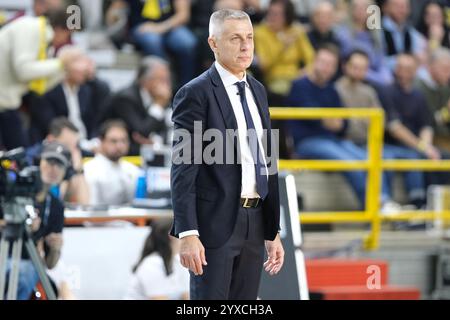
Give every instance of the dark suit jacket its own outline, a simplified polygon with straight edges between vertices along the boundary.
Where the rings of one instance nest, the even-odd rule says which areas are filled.
[[[67,103],[62,85],[60,84],[41,97],[37,97],[33,102],[30,110],[33,130],[39,134],[41,141],[48,134],[48,127],[50,123],[54,118],[62,116],[68,117],[69,112]],[[98,129],[98,108],[92,102],[92,89],[87,85],[81,85],[78,94],[81,117],[85,127],[86,127],[88,138],[92,138],[96,136]]]
[[[135,83],[129,87],[122,90],[112,97],[105,116],[106,119],[120,119],[125,122],[129,130],[130,136],[132,132],[137,132],[146,138],[152,131],[163,136],[167,129],[164,119],[161,121],[149,115],[147,110],[145,107],[141,97],[138,84]],[[130,154],[139,154],[139,146],[135,142],[131,141]]]
[[[174,130],[183,129],[189,131],[192,141],[194,138],[194,121],[201,121],[203,131],[212,128],[219,130],[224,138],[224,155],[232,151],[234,155],[234,164],[176,164],[172,163],[171,180],[172,201],[174,213],[174,223],[171,231],[172,235],[177,236],[182,232],[195,229],[199,231],[200,239],[206,248],[216,248],[222,246],[229,238],[233,231],[240,202],[241,182],[241,165],[236,163],[236,143],[234,148],[226,145],[225,140],[227,128],[237,130],[237,124],[231,104],[221,79],[214,65],[210,69],[181,88],[174,97],[172,119],[174,123]],[[266,240],[274,240],[279,229],[279,207],[278,174],[269,175],[269,193],[262,206],[264,218],[264,234]],[[263,86],[251,76],[247,75],[247,79],[257,104],[264,129],[270,130],[270,119],[266,92]],[[174,155],[178,147],[183,149],[184,141],[177,141],[174,136]],[[191,149],[191,163],[194,163],[194,153]],[[271,150],[270,140],[266,149]],[[202,145],[202,154],[206,145]],[[192,150],[195,143],[191,143]]]

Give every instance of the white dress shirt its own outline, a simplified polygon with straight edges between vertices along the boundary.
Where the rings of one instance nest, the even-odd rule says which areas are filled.
[[[237,124],[241,157],[242,172],[241,189],[241,197],[246,198],[259,198],[256,188],[255,164],[247,138],[247,126],[242,104],[240,99],[239,92],[236,82],[246,81],[246,99],[256,131],[261,152],[264,156],[264,149],[262,144],[263,130],[261,118],[254,97],[247,81],[245,73],[243,79],[238,78],[223,67],[216,60],[215,65],[226,91],[229,99],[231,103]],[[180,238],[192,235],[199,235],[197,230],[190,230],[179,234]],[[267,177],[268,175],[266,160],[264,160]]]
[[[87,131],[82,119],[81,114],[78,96],[79,87],[75,86],[76,87],[70,87],[65,81],[62,85],[68,109],[68,118],[75,126],[79,131],[80,139],[87,139]]]
[[[134,198],[137,180],[140,172],[140,169],[131,163],[121,160],[117,163],[110,160],[101,154],[97,154],[93,159],[87,162],[84,166],[85,177],[88,184],[90,195],[90,203],[93,205],[120,205],[130,203]]]

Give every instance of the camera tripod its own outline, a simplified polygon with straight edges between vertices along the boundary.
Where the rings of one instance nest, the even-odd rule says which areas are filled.
[[[36,247],[31,237],[31,233],[26,222],[28,214],[26,209],[33,203],[26,198],[18,197],[3,203],[4,216],[6,223],[6,227],[4,228],[0,242],[0,301],[4,300],[6,285],[8,282],[8,290],[6,298],[9,300],[15,300],[17,297],[19,274],[19,268],[22,252],[23,245],[38,275],[46,295],[49,300],[56,300],[56,296],[45,270],[42,260],[39,255]],[[6,275],[8,258],[11,244],[12,245],[11,265],[9,275],[9,282],[6,281]]]

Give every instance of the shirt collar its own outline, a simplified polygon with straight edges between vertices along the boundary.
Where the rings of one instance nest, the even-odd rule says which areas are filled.
[[[66,93],[67,94],[78,95],[79,90],[79,86],[72,86],[71,88],[67,82],[63,81],[62,84],[63,89]]]
[[[399,25],[390,17],[389,16],[385,16],[383,17],[383,21],[384,29],[385,27],[388,31],[395,32],[395,31],[400,32],[406,29],[407,29],[407,24]]]
[[[107,158],[106,156],[99,152],[99,153],[96,154],[96,157],[106,164],[107,164],[114,167],[115,166],[120,166],[121,159],[120,161],[116,163]]]
[[[230,86],[234,86],[236,82],[240,82],[243,81],[245,82],[247,87],[248,87],[248,83],[246,75],[244,72],[244,76],[242,80],[241,80],[234,75],[223,67],[219,62],[215,61],[215,66],[223,83],[225,88],[229,87]]]

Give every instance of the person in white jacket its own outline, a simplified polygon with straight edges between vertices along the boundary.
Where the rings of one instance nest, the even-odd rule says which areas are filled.
[[[17,109],[21,106],[22,97],[31,90],[38,94],[42,94],[61,80],[64,74],[64,70],[71,61],[74,54],[72,50],[63,50],[57,58],[47,58],[47,48],[54,35],[53,28],[56,22],[68,16],[64,9],[50,10],[45,17],[22,17],[15,20],[0,29],[0,149],[2,144],[5,149],[12,149],[24,145],[26,141],[24,130]]]

